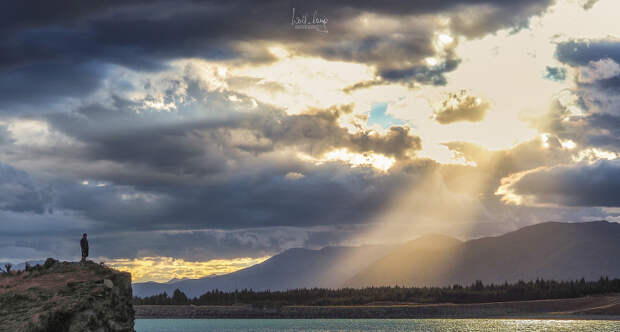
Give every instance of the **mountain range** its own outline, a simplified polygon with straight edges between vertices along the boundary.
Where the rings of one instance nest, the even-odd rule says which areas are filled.
[[[483,238],[461,242],[446,237],[436,238],[434,248],[419,248],[418,239],[408,243],[375,262],[346,282],[344,286],[353,287],[389,285],[418,286],[445,286],[453,284],[470,284],[478,280],[489,283],[515,282],[521,280],[547,279],[566,280],[580,279],[595,280],[602,276],[620,277],[620,224],[603,221],[580,223],[568,223],[548,222],[526,227],[500,236]]]
[[[191,297],[198,296],[211,289],[229,290],[249,288],[256,290],[275,290],[316,287],[331,288],[395,285],[406,286],[446,286],[454,284],[467,285],[479,280],[485,283],[499,283],[540,278],[562,280],[580,279],[595,280],[602,276],[620,277],[620,224],[602,221],[579,223],[547,222],[526,227],[498,236],[463,241],[442,235],[427,235],[398,246],[329,247],[318,250],[295,248],[274,256],[263,263],[229,274],[198,279],[189,279],[165,283],[150,282],[133,284],[134,295],[142,297],[157,294],[165,291],[170,295],[177,287]]]
[[[394,249],[390,246],[362,246],[360,247],[328,247],[318,250],[295,248],[287,250],[259,264],[228,274],[197,279],[188,279],[172,282],[163,283],[149,282],[133,284],[133,291],[135,296],[147,296],[156,294],[166,291],[169,295],[177,288],[183,291],[187,296],[192,297],[198,296],[209,290],[216,289],[227,291],[238,289],[271,290],[317,287],[326,288],[334,288],[351,278],[371,263],[384,256]]]

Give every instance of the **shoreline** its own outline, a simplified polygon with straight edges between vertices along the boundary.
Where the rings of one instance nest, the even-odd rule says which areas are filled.
[[[413,319],[528,319],[589,320],[620,320],[620,295],[612,296],[596,296],[568,299],[560,299],[525,301],[461,304],[444,303],[440,304],[410,304],[351,306],[284,306],[276,308],[261,308],[250,305],[216,306],[170,305],[138,305],[134,306],[136,318],[204,318],[291,319]]]
[[[383,317],[363,318],[289,318],[283,317],[273,318],[262,317],[248,318],[238,317],[239,318],[225,317],[149,317],[136,316],[136,319],[151,319],[155,320],[160,319],[181,319],[204,320],[244,319],[251,320],[269,320],[273,319],[277,320],[286,319],[295,320],[318,319],[337,320],[341,319],[380,320],[386,320],[390,319],[401,320],[431,320],[442,319],[459,320],[482,319],[505,320],[579,320],[610,321],[620,321],[620,315],[579,316],[581,315],[565,316],[555,316],[543,315],[541,316],[508,316],[498,317],[492,316],[470,317],[422,317],[400,318],[387,318]]]

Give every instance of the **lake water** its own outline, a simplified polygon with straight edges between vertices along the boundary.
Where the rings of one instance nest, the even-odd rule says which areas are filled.
[[[164,332],[243,331],[255,331],[259,332],[276,331],[303,331],[307,332],[348,331],[384,331],[388,332],[403,331],[541,331],[600,331],[605,332],[620,331],[620,321],[588,320],[537,320],[515,319],[136,319],[135,328],[137,332]]]

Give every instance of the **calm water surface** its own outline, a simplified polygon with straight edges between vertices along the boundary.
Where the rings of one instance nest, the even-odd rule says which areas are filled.
[[[354,319],[215,319],[137,319],[135,323],[136,332],[164,332],[173,331],[182,332],[215,331],[256,331],[260,332],[275,331],[304,331],[308,332],[341,331],[384,331],[388,332],[403,331],[525,331],[590,331],[615,332],[620,331],[620,321],[586,320],[524,320],[502,319]]]

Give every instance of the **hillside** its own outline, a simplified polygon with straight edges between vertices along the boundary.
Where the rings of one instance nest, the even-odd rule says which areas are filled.
[[[23,271],[0,274],[0,331],[109,331],[126,332],[133,331],[134,321],[134,311],[132,306],[131,277],[129,273],[117,271],[90,261],[83,265],[78,263],[60,262],[50,258],[44,264],[28,268]]]
[[[184,280],[166,283],[145,282],[133,284],[134,295],[142,297],[156,294],[166,291],[169,295],[177,288],[181,289],[187,296],[193,297],[198,296],[209,290],[216,289],[227,291],[247,288],[257,290],[278,290],[315,287],[332,288],[339,287],[346,281],[371,263],[387,254],[393,248],[385,246],[364,246],[360,247],[327,247],[320,250],[314,250],[298,248],[290,249],[269,259],[264,262],[236,272],[220,276]]]
[[[603,221],[575,223],[548,222],[527,227],[496,237],[489,237],[458,243],[448,240],[433,248],[420,248],[411,243],[399,248],[370,265],[348,281],[346,285],[352,287],[391,285],[420,286],[442,286],[454,284],[470,284],[477,280],[490,283],[514,282],[520,280],[532,280],[538,278],[564,280],[584,278],[588,280],[596,280],[601,276],[620,277],[620,224]]]
[[[450,237],[438,235],[431,235],[422,237],[407,243],[375,262],[355,276],[349,281],[344,284],[347,286],[353,285],[357,287],[357,279],[361,280],[359,286],[364,286],[362,281],[371,280],[376,283],[368,285],[425,285],[426,280],[431,280],[442,274],[445,269],[443,262],[450,257],[446,257],[453,253],[453,249],[461,245],[461,241]],[[411,269],[410,266],[417,266],[424,267],[424,269]]]

